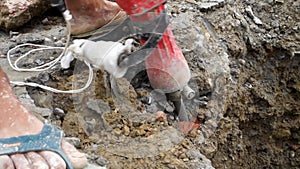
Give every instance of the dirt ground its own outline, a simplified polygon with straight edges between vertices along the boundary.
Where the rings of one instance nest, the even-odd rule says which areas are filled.
[[[164,94],[157,90],[152,89],[148,81],[142,64],[131,70],[137,77],[127,73],[127,79],[113,79],[106,73],[100,70],[95,71],[94,80],[91,86],[80,94],[58,94],[27,86],[26,90],[37,107],[48,109],[50,113],[38,110],[34,112],[42,119],[59,126],[63,129],[68,140],[80,150],[86,153],[91,163],[109,168],[200,168],[232,169],[245,168],[263,168],[267,169],[300,168],[300,21],[300,2],[296,0],[229,0],[218,3],[209,8],[203,6],[204,1],[194,0],[171,0],[167,6],[176,39],[188,62],[192,73],[190,85],[197,93],[194,99],[184,101],[190,116],[196,124],[188,134],[183,134],[180,125],[169,115],[175,107],[165,100]],[[33,20],[22,28],[10,32],[0,31],[0,60],[4,62],[7,51],[16,45],[28,42],[53,46],[63,46],[66,40],[66,31],[63,19],[53,8],[44,15]],[[79,61],[74,61],[70,69],[62,70],[59,65],[38,75],[32,76],[26,80],[66,90],[82,87],[88,78],[88,68]],[[61,51],[47,51],[42,53],[36,52],[31,59],[21,62],[20,66],[27,67],[43,63],[58,56]],[[157,110],[164,110],[168,116],[167,120],[157,120]],[[28,49],[21,49],[13,53],[14,59]],[[20,91],[20,87],[15,87],[15,91]]]

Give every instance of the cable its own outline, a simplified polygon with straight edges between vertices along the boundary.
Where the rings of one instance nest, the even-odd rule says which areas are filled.
[[[29,43],[18,45],[7,52],[7,59],[9,63],[9,64],[15,71],[24,72],[36,72],[43,71],[47,70],[51,68],[61,60],[61,59],[65,54],[70,41],[71,35],[71,25],[70,21],[73,17],[67,9],[63,14],[64,17],[66,21],[66,25],[68,34],[67,37],[67,41],[65,45],[65,47],[52,47],[50,46],[33,44]],[[37,67],[27,69],[23,68],[20,68],[17,66],[19,61],[32,53],[37,51],[50,50],[55,50],[53,49],[58,49],[63,50],[61,54],[55,59],[49,62]],[[93,78],[93,70],[90,64],[86,62],[85,63],[89,69],[89,75],[88,80],[86,84],[83,88],[71,90],[67,90],[67,91],[57,89],[47,86],[29,82],[11,81],[9,82],[12,84],[20,86],[26,86],[37,87],[56,93],[63,93],[72,94],[79,93],[83,91],[89,87],[92,82]],[[10,58],[11,58],[11,54],[10,53],[18,48],[23,47],[25,46],[31,46],[38,47],[37,49],[33,49],[29,51],[20,57],[13,63],[12,62]]]

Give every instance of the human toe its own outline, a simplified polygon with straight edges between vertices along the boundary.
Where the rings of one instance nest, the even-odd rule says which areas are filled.
[[[38,153],[47,161],[47,162],[50,167],[54,169],[66,169],[66,164],[62,158],[56,153],[51,151],[42,151]]]
[[[24,154],[12,154],[14,155],[10,155],[11,160],[12,158],[13,164],[14,164],[16,169],[31,169],[30,164],[26,157],[25,158]]]
[[[84,153],[80,153],[75,147],[66,141],[64,140],[62,140],[62,150],[63,150],[70,161],[74,168],[78,169],[82,169],[86,166],[88,161],[87,160],[86,155]]]
[[[46,161],[42,156],[35,152],[29,152],[25,154],[25,156],[28,160],[30,162],[31,166],[32,169],[49,169],[49,167]]]
[[[8,155],[1,155],[0,158],[0,169],[14,169],[14,165],[12,160],[11,159]]]

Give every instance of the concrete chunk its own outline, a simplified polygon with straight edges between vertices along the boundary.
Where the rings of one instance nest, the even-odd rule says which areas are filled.
[[[1,0],[0,3],[0,28],[3,29],[10,30],[15,29],[21,26],[27,22],[35,16],[39,15],[46,11],[46,10],[50,8],[50,4],[49,0]]]

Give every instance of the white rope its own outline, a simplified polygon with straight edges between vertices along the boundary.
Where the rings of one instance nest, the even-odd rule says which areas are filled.
[[[54,66],[57,62],[59,62],[64,54],[64,52],[61,53],[59,57],[47,63],[37,67],[26,69],[28,68],[19,68],[18,65],[19,61],[26,57],[32,53],[37,51],[50,50],[58,49],[63,50],[66,48],[64,47],[53,47],[42,45],[40,45],[27,43],[26,44],[18,45],[7,52],[7,59],[10,65],[15,71],[26,72],[33,72],[44,71],[49,69]],[[29,46],[38,47],[37,49],[33,49],[24,54],[17,59],[13,64],[11,60],[11,55],[10,53],[15,50],[22,47],[26,47],[24,46]]]
[[[91,65],[85,62],[89,68],[89,75],[88,80],[86,84],[83,88],[73,90],[69,90],[65,91],[53,88],[48,86],[37,84],[38,83],[26,82],[10,81],[11,84],[22,86],[25,86],[38,87],[43,89],[46,90],[56,93],[61,93],[72,94],[79,93],[83,91],[89,87],[92,82],[93,78],[93,70],[91,66],[89,66]]]
[[[70,32],[71,28],[69,20],[71,19],[71,16],[67,13],[65,17],[65,19],[67,23],[67,28],[68,32],[67,41],[65,47],[53,47],[44,45],[40,45],[28,43],[18,45],[7,52],[7,59],[9,63],[9,64],[15,71],[24,72],[38,72],[47,70],[51,68],[61,60],[65,53],[69,44],[70,38]],[[39,51],[43,51],[45,50],[63,50],[61,54],[55,59],[49,62],[39,66],[32,68],[22,68],[18,67],[18,63],[23,59],[26,57],[28,57],[31,53]],[[11,84],[22,86],[26,86],[37,87],[56,93],[61,93],[72,94],[79,93],[83,91],[89,87],[92,82],[93,78],[93,70],[90,64],[86,62],[85,63],[89,69],[89,76],[86,84],[83,88],[71,90],[67,90],[67,91],[56,89],[51,87],[30,82],[10,81]],[[11,57],[11,52],[17,49],[22,47],[26,47],[27,46],[38,47],[35,49],[33,49],[22,55],[16,60],[12,64]]]

